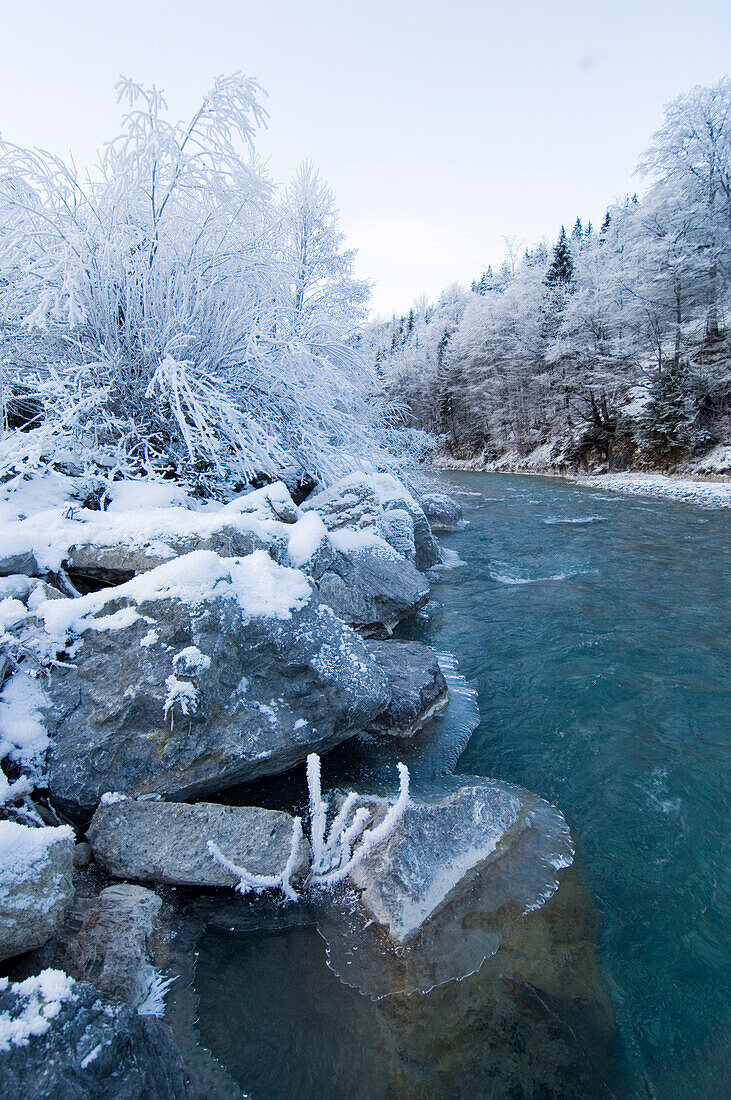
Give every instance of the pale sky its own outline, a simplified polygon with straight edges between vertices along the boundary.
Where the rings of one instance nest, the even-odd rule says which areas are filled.
[[[373,308],[380,314],[403,313],[422,292],[434,297],[451,282],[469,283],[489,264],[501,263],[506,235],[532,242],[572,224],[577,214],[598,224],[608,203],[643,186],[632,170],[654,130],[661,124],[663,104],[694,85],[714,82],[731,69],[731,13],[727,0],[504,0],[305,0],[198,0],[75,0],[0,0],[0,133],[21,145],[39,145],[89,164],[100,143],[117,133],[119,116],[113,88],[120,73],[165,88],[174,115],[189,115],[216,75],[240,70],[258,79],[268,93],[269,129],[258,144],[276,180],[286,181],[302,159],[310,156],[334,190],[350,246],[358,248],[358,274],[375,282]]]

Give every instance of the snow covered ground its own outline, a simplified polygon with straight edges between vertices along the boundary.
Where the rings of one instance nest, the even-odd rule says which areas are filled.
[[[724,508],[731,506],[731,483],[711,482],[672,477],[656,473],[641,473],[627,472],[576,477],[577,483],[588,487],[656,497],[665,497],[688,503],[699,504],[707,507]]]

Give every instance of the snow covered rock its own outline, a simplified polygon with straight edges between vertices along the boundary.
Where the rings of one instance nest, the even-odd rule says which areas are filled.
[[[316,510],[328,531],[335,531],[344,528],[360,529],[375,528],[382,510],[377,494],[365,476],[352,475],[336,483],[331,487],[307,498],[300,507],[300,511],[304,513]]]
[[[402,510],[408,512],[412,519],[414,534],[414,562],[418,570],[423,572],[441,562],[441,555],[438,544],[433,535],[426,516],[420,504],[416,501],[409,494],[405,494],[401,499],[396,498],[385,503],[386,516],[391,510]]]
[[[169,1027],[157,1018],[139,1015],[131,1006],[105,1004],[92,984],[74,982],[61,971],[45,970],[35,977],[9,985],[4,978],[0,994],[0,1081],[5,1097],[22,1097],[26,1100],[93,1100],[103,1097],[125,1100],[185,1100],[188,1094],[182,1060]]]
[[[54,802],[79,821],[90,817],[105,790],[137,795],[155,793],[174,800],[191,799],[291,767],[313,751],[324,751],[366,727],[389,702],[388,688],[358,636],[311,597],[311,585],[303,573],[276,565],[262,550],[241,559],[222,559],[212,552],[198,550],[121,585],[72,600],[49,601],[38,608],[36,645],[74,657],[67,667],[56,667],[48,683],[49,785]]]
[[[379,668],[386,676],[391,692],[391,702],[370,726],[370,731],[397,737],[411,737],[421,729],[425,722],[445,708],[449,699],[447,683],[434,653],[429,647],[418,642],[388,641],[367,641],[367,647]]]
[[[0,577],[0,600],[9,599],[13,599],[25,603],[35,583],[29,577],[24,574],[13,574]]]
[[[90,981],[106,999],[136,1007],[143,1003],[149,992],[152,970],[148,957],[148,945],[163,902],[154,892],[141,886],[124,883],[107,887],[97,897],[77,903],[71,916],[79,921],[79,927],[64,945],[64,968],[78,980]]]
[[[187,552],[210,549],[224,556],[243,556],[264,547],[278,559],[286,550],[288,526],[296,521],[299,514],[284,485],[278,483],[237,498],[225,505],[214,505],[200,511],[163,499],[163,506],[153,505],[159,485],[143,482],[124,484],[128,489],[120,499],[124,506],[116,507],[114,500],[107,511],[89,509],[68,501],[5,521],[0,532],[0,574],[24,574],[38,576],[64,568],[73,578],[79,578],[82,591],[97,584],[118,584]]]
[[[433,916],[458,893],[466,888],[475,869],[494,854],[507,833],[518,825],[522,809],[520,798],[500,786],[486,782],[463,787],[434,802],[413,802],[387,841],[367,857],[350,875],[351,883],[359,893],[361,902],[371,918],[384,928],[390,940],[397,945],[408,943]]]
[[[405,531],[403,516],[391,521],[385,514],[391,511],[406,512],[411,518],[411,537],[406,545],[409,550],[412,538],[414,545],[412,557],[418,570],[424,571],[441,560],[438,546],[432,534],[422,507],[412,494],[394,477],[384,474],[373,475],[353,474],[335,483],[331,488],[306,499],[299,511],[306,513],[315,510],[320,516],[329,532],[338,532],[347,529],[358,531],[380,531],[388,543],[393,544],[389,535],[403,543]],[[398,537],[395,530],[397,523],[401,529]],[[399,553],[405,552],[398,544]]]
[[[351,625],[368,629],[373,632],[389,634],[400,620],[412,614],[428,600],[429,584],[412,564],[379,537],[368,532],[346,531],[331,535],[338,554],[316,581],[319,597],[342,619]]]
[[[430,493],[422,496],[420,502],[433,533],[447,533],[455,530],[463,518],[462,507],[448,495],[440,493]]]
[[[212,858],[207,846],[209,840],[214,842],[230,861],[258,875],[275,876],[282,872],[290,859],[294,820],[289,814],[268,809],[200,803],[192,804],[124,800],[98,806],[88,832],[96,859],[112,876],[150,882],[207,887],[236,885],[239,879]],[[309,867],[309,852],[306,840],[299,838],[292,877],[295,881],[305,876]]]
[[[68,826],[35,828],[8,821],[0,821],[0,959],[11,957],[42,945],[55,934],[63,922],[73,895],[72,875],[74,846],[73,832]]]
[[[121,542],[107,547],[91,543],[70,546],[63,567],[81,591],[92,590],[100,585],[113,586],[124,583],[134,576],[148,571],[180,555],[200,550],[212,551],[223,557],[243,557],[258,549],[269,550],[271,539],[231,522],[222,522],[218,528],[208,532],[194,533],[151,540],[139,548]]]
[[[386,542],[394,549],[410,561],[414,561],[416,554],[414,532],[414,522],[411,516],[406,510],[394,508],[383,513],[379,518],[378,524],[379,532]]]

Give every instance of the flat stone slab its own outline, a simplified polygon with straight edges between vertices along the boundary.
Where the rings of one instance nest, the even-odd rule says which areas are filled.
[[[518,825],[522,809],[521,798],[496,785],[480,783],[459,788],[436,802],[412,802],[391,836],[350,873],[349,879],[360,895],[360,901],[372,919],[382,927],[395,945],[406,945],[419,930],[467,885],[473,872],[495,853],[502,840]]]
[[[290,857],[293,819],[288,813],[254,807],[242,807],[204,803],[190,804],[126,800],[101,804],[96,811],[87,833],[97,861],[114,877],[149,882],[206,887],[236,885],[238,879],[214,860],[207,848],[207,841],[212,840],[229,860],[254,874],[272,876],[282,873]],[[293,879],[305,877],[309,867],[309,847],[304,838],[300,843]]]
[[[379,641],[366,642],[368,650],[386,679],[391,691],[391,703],[368,728],[373,732],[403,738],[412,736],[420,730],[426,721],[445,708],[449,698],[447,682],[439,666],[436,655],[429,647],[419,642]]]

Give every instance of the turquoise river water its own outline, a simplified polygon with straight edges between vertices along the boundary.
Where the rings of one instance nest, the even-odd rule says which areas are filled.
[[[728,925],[729,573],[729,512],[584,488],[556,479],[505,475],[443,474],[440,480],[465,508],[466,525],[440,541],[465,563],[436,571],[432,592],[434,609],[403,632],[457,657],[461,672],[478,694],[481,721],[457,764],[457,772],[489,776],[530,789],[561,808],[573,832],[581,878],[598,912],[598,962],[618,1031],[612,1054],[615,1089],[594,1094],[709,1099],[728,1095]],[[255,1097],[299,1095],[400,1095],[380,1082],[368,1036],[378,1031],[370,1016],[372,1002],[339,984],[313,946],[317,934],[309,927],[251,941],[239,951],[223,933],[210,932],[201,943],[198,983],[202,1038]],[[292,1060],[301,1066],[316,1047],[322,1068],[288,1083],[278,1057],[288,1044],[297,1048]],[[451,1095],[539,1096],[563,1093],[476,1083]],[[340,1060],[353,1072],[326,1088],[327,1071]],[[237,1038],[228,1049],[225,1036],[238,1010],[244,1012]],[[265,1034],[273,1069],[255,1065]],[[247,1056],[241,1036],[248,1029],[259,1045]],[[297,987],[281,1002],[277,990],[283,981]],[[222,1025],[221,989],[231,984]],[[309,996],[316,1007],[312,1021],[303,1005]],[[345,1030],[332,1026],[332,1018],[351,1021]]]

